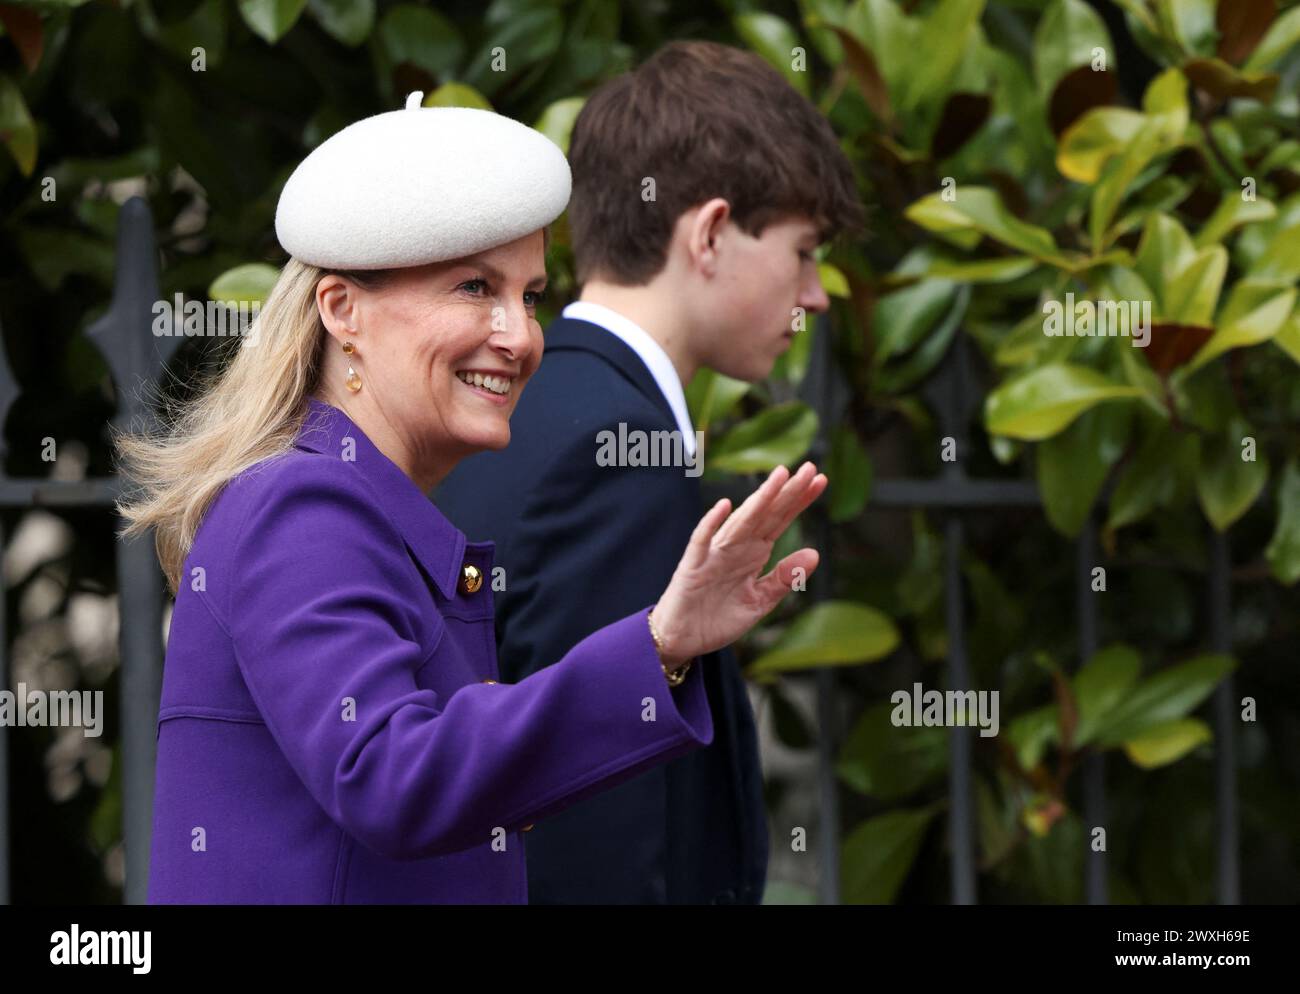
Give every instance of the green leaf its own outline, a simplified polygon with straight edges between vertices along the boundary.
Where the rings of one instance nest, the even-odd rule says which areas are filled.
[[[1236,228],[1260,221],[1270,220],[1277,215],[1276,206],[1269,200],[1246,201],[1237,191],[1224,194],[1219,205],[1195,236],[1194,245],[1198,248],[1220,243]]]
[[[1121,153],[1108,161],[1092,193],[1089,218],[1089,237],[1094,252],[1101,252],[1108,243],[1107,233],[1118,209],[1133,182],[1152,160],[1166,148],[1158,132],[1148,128],[1140,131],[1125,145]]]
[[[373,27],[375,16],[375,0],[309,0],[312,13],[325,31],[340,42],[351,47],[359,45],[368,38]]]
[[[1022,277],[1035,270],[1040,265],[1036,259],[1023,256],[1004,257],[966,261],[943,258],[936,258],[927,271],[928,276],[966,283],[995,283],[1008,282]]]
[[[876,300],[872,324],[874,339],[873,361],[878,367],[892,356],[909,352],[928,336],[952,304],[956,289],[952,282],[940,279],[924,279],[910,286],[887,293]]]
[[[747,670],[747,675],[754,676],[831,666],[852,665],[876,661],[892,653],[899,641],[899,633],[891,619],[881,611],[866,605],[845,601],[823,601],[799,615],[772,647],[756,659]]]
[[[1234,262],[1238,267],[1247,272],[1257,264],[1278,238],[1290,229],[1300,225],[1300,191],[1287,197],[1277,204],[1277,214],[1273,219],[1250,226],[1241,232],[1234,246]]]
[[[796,332],[788,349],[779,355],[769,375],[771,381],[783,380],[794,388],[799,385],[806,374],[812,351],[813,340],[818,333],[819,325],[814,322],[811,326],[807,326],[807,317],[806,312],[796,320],[795,315],[791,315],[791,327]]]
[[[1053,527],[1063,534],[1071,537],[1077,535],[1088,517],[1111,468],[1124,451],[1131,425],[1133,409],[1130,405],[1104,405],[1085,412],[1062,432],[1043,441],[1037,449],[1037,478],[1046,516]]]
[[[750,383],[728,377],[702,366],[685,390],[688,407],[693,424],[697,430],[707,431],[710,425],[727,415],[750,389]]]
[[[903,112],[932,102],[945,95],[951,81],[968,49],[975,41],[977,29],[985,0],[939,0],[920,24],[915,41],[916,47],[913,51],[926,53],[925,69],[921,73],[914,69],[903,76],[898,105]]]
[[[1219,682],[1235,668],[1235,662],[1226,655],[1204,655],[1165,670],[1145,680],[1135,689],[1100,722],[1095,739],[1102,748],[1118,746],[1166,722],[1184,717],[1207,698]]]
[[[1213,245],[1198,252],[1164,288],[1162,308],[1164,319],[1176,323],[1203,326],[1211,325],[1228,264],[1228,253],[1222,245]]]
[[[567,155],[569,148],[570,137],[576,119],[585,103],[586,98],[581,96],[566,98],[550,103],[535,125],[535,129],[548,137]]]
[[[1260,175],[1267,175],[1276,169],[1286,169],[1292,172],[1300,171],[1300,142],[1292,139],[1285,139],[1272,146],[1257,167]]]
[[[1251,264],[1247,274],[1252,281],[1261,282],[1267,281],[1282,285],[1293,285],[1300,277],[1300,227],[1285,227],[1271,239],[1262,252]]]
[[[843,522],[857,517],[866,505],[870,494],[873,476],[872,464],[855,431],[847,426],[839,426],[833,434],[828,474],[829,480],[829,517],[832,522]]]
[[[1152,769],[1173,763],[1201,744],[1212,741],[1213,735],[1208,725],[1198,719],[1182,718],[1156,725],[1124,743],[1124,750],[1135,764],[1145,769]]]
[[[943,546],[937,535],[927,524],[923,512],[914,509],[912,516],[913,555],[898,583],[898,596],[906,614],[918,616],[937,603],[943,590],[944,580],[942,570]]]
[[[916,858],[930,821],[938,810],[937,805],[919,810],[896,810],[874,817],[856,826],[844,840],[842,848],[841,888],[843,901],[847,904],[888,904],[892,902]]]
[[[1077,712],[1077,721],[1072,745],[1079,747],[1089,744],[1107,717],[1125,700],[1140,674],[1141,662],[1136,651],[1125,645],[1113,645],[1098,651],[1075,675],[1071,683]]]
[[[1102,402],[1140,395],[1138,388],[1116,384],[1091,368],[1055,362],[1044,366],[1002,384],[989,394],[985,403],[985,422],[989,433],[1032,441],[1051,437],[1066,427],[1083,412]]]
[[[1048,745],[1058,740],[1058,708],[1053,704],[1018,716],[1007,727],[1006,734],[1021,767],[1029,771],[1038,765]]]
[[[1188,372],[1196,370],[1228,350],[1255,345],[1269,340],[1281,329],[1291,313],[1297,297],[1295,288],[1283,288],[1268,282],[1260,284],[1251,279],[1242,279],[1235,284],[1217,320],[1215,333],[1201,348],[1188,365]]]
[[[819,278],[825,291],[828,295],[847,299],[851,297],[851,290],[846,277],[843,272],[832,264],[822,262],[818,264]]]
[[[31,176],[35,166],[37,153],[37,131],[19,87],[7,74],[0,73],[0,135],[23,176]]]
[[[923,197],[905,210],[905,216],[922,226],[935,231],[973,229],[1024,254],[1046,261],[1060,261],[1062,257],[1050,233],[1045,229],[1021,221],[1007,210],[996,191],[988,187],[969,186],[956,188],[954,201],[944,201],[942,191]]]
[[[831,60],[833,64],[843,63],[847,68],[865,102],[877,119],[887,127],[892,123],[892,111],[888,86],[882,74],[875,57],[854,34],[845,28],[831,24],[832,38],[840,48],[842,54]],[[815,20],[809,23],[810,28],[819,21]]]
[[[785,881],[769,878],[765,885],[761,902],[763,906],[813,906],[819,904],[818,894],[812,888]]]
[[[1300,42],[1300,7],[1293,6],[1281,14],[1270,26],[1263,38],[1242,67],[1245,71],[1263,71],[1274,67],[1293,46]]]
[[[1196,250],[1189,235],[1179,222],[1168,214],[1158,213],[1149,216],[1143,230],[1135,259],[1135,268],[1138,274],[1155,293],[1155,306],[1158,312],[1162,310],[1168,288],[1177,274],[1183,271],[1196,258]]]
[[[1035,77],[1041,98],[1046,101],[1061,78],[1074,69],[1092,63],[1094,48],[1101,48],[1105,51],[1108,64],[1114,60],[1115,51],[1104,22],[1094,9],[1082,0],[1052,0],[1038,23],[1033,42],[1033,60]]]
[[[939,726],[895,726],[891,719],[895,707],[889,700],[873,704],[863,712],[842,745],[835,770],[846,785],[867,796],[887,801],[898,800],[916,792],[942,776],[948,765],[948,730]]]
[[[895,0],[859,0],[848,7],[845,17],[845,25],[870,53],[884,78],[890,93],[901,94],[912,69],[909,53],[914,51],[920,29],[920,22],[904,14]]]
[[[1238,424],[1226,437],[1214,437],[1203,440],[1196,475],[1197,492],[1204,513],[1215,529],[1223,532],[1249,509],[1267,482],[1269,470],[1266,459],[1260,453],[1255,460],[1242,459],[1245,450],[1242,444],[1247,433],[1244,425]]]
[[[450,81],[443,84],[425,96],[422,102],[423,107],[463,107],[475,109],[492,110],[491,102],[473,87],[460,82]]]
[[[1154,158],[1180,145],[1189,120],[1186,77],[1176,69],[1169,69],[1157,76],[1144,94],[1143,109],[1148,119],[1147,124],[1132,137],[1119,154],[1109,158],[1093,191],[1090,209],[1089,234],[1094,253],[1100,253],[1106,246],[1112,220],[1133,183]]]
[[[1096,107],[1087,111],[1065,130],[1060,139],[1056,160],[1058,170],[1065,178],[1085,183],[1094,183],[1099,179],[1103,166],[1114,156],[1120,153],[1148,121],[1146,115],[1126,108],[1112,107]]]
[[[494,4],[488,9],[501,11],[496,19],[491,21],[489,33],[463,73],[463,78],[491,98],[508,83],[524,71],[556,55],[564,38],[564,15],[557,6],[518,6]],[[492,67],[497,54],[502,56],[503,62],[499,70]]]
[[[264,263],[250,263],[234,267],[224,272],[213,281],[208,289],[208,297],[213,300],[228,304],[251,303],[264,304],[279,277],[279,269]]]
[[[403,4],[391,8],[385,12],[375,33],[375,41],[392,67],[410,63],[434,76],[450,73],[460,61],[464,52],[464,46],[459,32],[453,23],[433,9],[412,4]]]
[[[1109,501],[1109,515],[1105,526],[1110,529],[1117,529],[1141,520],[1158,507],[1166,505],[1176,496],[1180,471],[1190,473],[1195,464],[1195,437],[1188,434],[1173,431],[1164,423],[1151,432],[1120,473]]]
[[[161,24],[148,23],[148,16],[142,14],[141,25],[142,33],[154,40],[164,49],[180,60],[190,64],[196,47],[204,49],[207,71],[222,66],[227,45],[229,5],[221,0],[204,0],[196,5],[191,5],[193,11],[187,16]]]
[[[802,402],[792,401],[765,409],[756,416],[741,423],[713,442],[708,452],[710,469],[743,474],[769,471],[779,464],[790,465],[803,457],[811,445],[817,431],[818,421],[815,411]]]
[[[1143,227],[1152,214],[1172,211],[1187,199],[1194,186],[1192,182],[1175,176],[1165,175],[1152,180],[1137,193],[1131,205],[1113,224],[1108,237],[1116,238]]]
[[[1300,313],[1293,312],[1284,323],[1272,340],[1277,346],[1298,364],[1300,364]]]
[[[891,395],[911,390],[937,366],[947,352],[967,309],[970,299],[970,287],[960,286],[946,314],[906,357],[900,361],[878,366],[872,379],[870,389],[875,392]]]
[[[1145,91],[1143,99],[1143,109],[1152,119],[1153,127],[1167,140],[1181,136],[1187,125],[1190,114],[1187,91],[1187,79],[1178,68],[1170,68],[1157,75]]]
[[[944,200],[941,192],[926,196],[915,202],[904,211],[904,216],[918,225],[930,231],[959,248],[972,249],[980,242],[982,235],[972,224],[969,218],[955,208],[953,202]]]
[[[1277,486],[1277,520],[1274,532],[1264,552],[1274,576],[1283,583],[1289,586],[1300,580],[1300,464],[1293,458],[1285,466]]]
[[[115,256],[113,243],[75,230],[32,226],[22,226],[17,229],[17,242],[28,265],[39,282],[47,291],[55,291],[68,275],[74,273],[88,276],[107,289],[113,286]]]
[[[1157,17],[1165,34],[1176,39],[1185,51],[1190,54],[1209,55],[1214,54],[1217,35],[1215,20],[1216,0],[1156,0]]]
[[[239,0],[239,7],[242,18],[251,29],[268,43],[274,44],[293,27],[306,5],[307,0]]]
[[[798,71],[793,67],[794,49],[801,46],[798,37],[790,24],[781,17],[765,12],[751,12],[737,15],[733,18],[733,25],[738,35],[745,44],[781,73],[794,88],[805,97],[809,96],[809,78],[807,71]]]

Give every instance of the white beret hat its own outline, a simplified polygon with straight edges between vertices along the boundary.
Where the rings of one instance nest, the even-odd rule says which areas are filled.
[[[412,93],[404,110],[382,113],[357,121],[328,138],[302,161],[288,179],[278,201],[275,223],[277,237],[284,250],[302,262],[325,268],[365,270],[414,266],[463,257],[515,240],[554,221],[565,209],[572,189],[569,166],[561,150],[540,132],[502,115],[479,109],[419,106],[420,93]]]

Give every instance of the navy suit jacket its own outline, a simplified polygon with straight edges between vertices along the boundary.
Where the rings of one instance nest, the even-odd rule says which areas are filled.
[[[502,451],[480,453],[463,461],[432,496],[439,509],[472,540],[496,542],[496,629],[501,679],[517,681],[555,662],[589,633],[659,599],[703,511],[698,477],[687,476],[684,467],[610,467],[597,464],[597,433],[626,423],[628,432],[678,430],[670,407],[641,358],[615,335],[589,322],[561,318],[546,330],[544,361],[527,385],[511,418],[511,443]],[[731,649],[695,661],[704,678],[715,731],[713,744],[659,766],[538,823],[526,837],[529,901],[540,904],[603,903],[760,903],[766,874],[768,839],[757,738],[745,682]]]

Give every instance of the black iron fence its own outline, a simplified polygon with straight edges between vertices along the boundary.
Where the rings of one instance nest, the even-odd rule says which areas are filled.
[[[150,537],[119,543],[117,564],[120,616],[123,823],[126,903],[143,903],[146,896],[163,649],[161,631],[167,592]],[[887,479],[874,482],[869,509],[924,509],[945,515],[945,615],[949,649],[946,685],[956,690],[972,688],[960,564],[967,518],[988,510],[1039,505],[1038,489],[1028,480],[984,480],[968,477],[964,468],[970,416],[977,402],[965,340],[959,335],[926,390],[943,434],[956,440],[958,457],[936,479]],[[158,258],[151,214],[144,199],[131,198],[121,208],[117,233],[115,282],[111,308],[87,333],[109,366],[118,389],[119,409],[114,423],[123,428],[154,423],[142,389],[158,382],[180,339],[148,333],[159,292]],[[1217,900],[1225,905],[1239,903],[1239,870],[1234,691],[1231,676],[1218,686],[1214,703],[1216,747]],[[951,894],[953,903],[968,904],[978,901],[971,728],[950,728],[949,832],[951,841]],[[821,900],[838,904],[840,831],[834,731],[834,672],[824,669],[816,673],[820,810]],[[0,505],[7,507],[111,507],[122,487],[116,477],[71,482],[0,477]],[[1075,603],[1079,659],[1086,662],[1098,649],[1098,602],[1089,585],[1097,553],[1096,525],[1090,521],[1075,542]],[[1208,641],[1213,651],[1230,652],[1230,562],[1227,536],[1209,531]],[[819,414],[821,426],[834,425],[847,393],[832,363],[830,335],[822,328],[800,394]],[[11,824],[8,729],[0,725],[0,904],[10,902]],[[1104,757],[1094,754],[1084,769],[1085,818],[1093,826],[1107,823]],[[1089,903],[1107,902],[1107,854],[1088,852],[1085,891]],[[0,350],[0,424],[20,391]],[[827,598],[830,588],[829,561],[812,576],[809,593],[815,601]],[[812,545],[823,549],[829,546],[829,521],[819,514],[811,518]],[[0,686],[9,687],[6,620],[0,611]],[[823,465],[829,453],[824,430],[810,456]]]

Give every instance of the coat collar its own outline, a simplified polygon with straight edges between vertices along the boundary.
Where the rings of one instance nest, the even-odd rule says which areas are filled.
[[[545,353],[564,351],[585,351],[599,355],[612,365],[644,395],[661,410],[670,423],[677,424],[676,416],[650,371],[637,353],[617,336],[599,325],[583,320],[561,317],[548,325],[545,334]]]
[[[373,444],[360,428],[342,410],[309,396],[308,410],[294,443],[296,448],[339,458],[348,438],[353,439],[352,454],[361,476],[373,493],[376,505],[382,508],[399,530],[410,549],[427,571],[445,598],[455,598],[467,544],[466,536],[455,527],[409,477]],[[477,543],[476,547],[488,548],[491,543]]]

